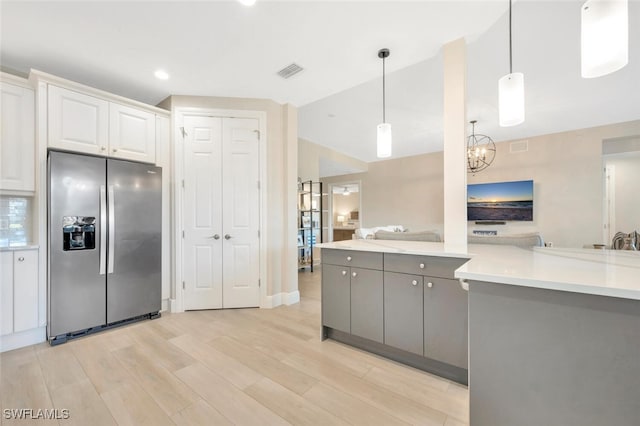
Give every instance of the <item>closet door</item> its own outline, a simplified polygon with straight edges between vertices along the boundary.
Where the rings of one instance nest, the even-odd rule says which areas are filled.
[[[260,175],[259,165],[260,141],[260,122],[256,119],[234,118],[224,118],[222,122],[222,220],[224,235],[222,255],[223,299],[222,305],[226,308],[234,308],[260,306],[260,290],[259,286],[260,270],[260,246],[259,242],[260,216],[260,189],[259,185]]]
[[[222,251],[223,247],[222,230],[222,174],[221,165],[222,143],[222,119],[213,117],[185,116],[184,121],[184,238],[183,262],[184,270],[184,306],[185,310],[222,308]]]

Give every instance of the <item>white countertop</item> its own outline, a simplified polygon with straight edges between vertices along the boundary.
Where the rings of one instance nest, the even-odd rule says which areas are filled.
[[[435,243],[404,241],[372,240],[349,240],[339,242],[318,244],[322,248],[329,248],[448,257],[468,258],[472,259],[456,270],[455,277],[461,279],[500,283],[514,285],[640,300],[640,252],[586,249],[541,248],[524,249],[511,246],[470,244],[466,247],[449,246],[444,243]]]
[[[7,251],[31,250],[38,249],[39,247],[38,245],[32,244],[26,244],[28,245],[12,246],[1,246],[0,248],[0,252]]]

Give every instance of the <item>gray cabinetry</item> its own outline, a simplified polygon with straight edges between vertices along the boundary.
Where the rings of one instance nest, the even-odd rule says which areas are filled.
[[[417,354],[423,355],[423,277],[419,276],[392,272],[384,272],[384,343],[391,346]]]
[[[323,264],[322,267],[322,321],[324,326],[330,327],[344,332],[349,333],[351,328],[350,321],[350,273],[349,268],[344,266]]]
[[[383,343],[383,253],[378,253],[344,250],[330,250],[324,249],[322,255],[323,262],[322,271],[322,326],[330,328],[378,342]]]
[[[468,361],[468,294],[462,288],[457,280],[428,277],[424,277],[424,356],[436,360],[467,369]]]
[[[358,268],[351,268],[351,334],[381,343],[383,343],[383,272],[378,270],[374,270]]]
[[[469,259],[392,253],[386,253],[322,248],[322,336],[338,340],[462,383],[467,384],[468,344],[467,340],[468,330],[467,293],[453,277],[454,271]]]

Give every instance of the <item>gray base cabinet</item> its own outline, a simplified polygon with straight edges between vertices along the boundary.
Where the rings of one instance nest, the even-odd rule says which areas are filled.
[[[468,380],[468,329],[468,294],[453,277],[454,271],[469,259],[389,253],[368,252],[337,249],[322,249],[322,337],[335,339],[465,384]]]
[[[466,369],[468,364],[468,293],[462,288],[457,280],[429,277],[425,277],[424,294],[424,356]]]
[[[322,316],[324,325],[335,329],[349,333],[351,329],[350,321],[350,278],[349,269],[342,266],[322,264]]]
[[[351,268],[351,334],[365,338],[376,342],[383,343],[384,338],[383,327],[383,272],[381,271],[357,268]]]
[[[389,272],[384,272],[384,344],[421,355],[424,353],[423,344],[423,277],[419,276]]]

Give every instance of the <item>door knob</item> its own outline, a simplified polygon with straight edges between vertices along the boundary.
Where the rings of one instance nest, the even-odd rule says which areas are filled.
[[[231,239],[232,238],[229,234],[225,234],[224,238],[227,240]]]
[[[412,284],[413,286],[417,286],[418,282],[417,280],[412,280]]]
[[[219,240],[220,238],[219,234],[216,234],[211,237],[209,238],[212,238],[216,240]]]
[[[18,260],[19,262],[23,262],[24,261],[24,257],[19,257]]]
[[[432,288],[433,287],[433,283],[432,282],[428,282],[427,285],[428,288]]]

